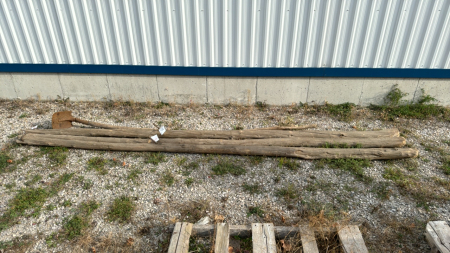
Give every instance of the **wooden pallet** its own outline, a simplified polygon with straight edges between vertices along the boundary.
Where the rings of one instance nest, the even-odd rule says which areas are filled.
[[[301,238],[303,253],[319,253],[313,229],[306,225],[295,227],[285,227],[275,226],[271,223],[254,223],[250,226],[240,225],[235,226],[224,223],[218,223],[215,227],[212,225],[194,225],[190,223],[182,222],[184,223],[177,222],[173,228],[172,236],[168,253],[188,253],[189,239],[192,233],[198,236],[209,236],[215,233],[215,237],[214,252],[219,253],[228,253],[229,241],[230,236],[238,235],[243,236],[251,236],[253,244],[253,253],[277,253],[276,239],[282,239],[290,235],[299,233]],[[337,232],[344,252],[349,253],[368,253],[368,252],[358,226],[354,225],[348,225],[340,228]]]
[[[450,226],[444,221],[429,221],[426,227],[426,231],[425,236],[431,248],[431,253],[450,253]]]

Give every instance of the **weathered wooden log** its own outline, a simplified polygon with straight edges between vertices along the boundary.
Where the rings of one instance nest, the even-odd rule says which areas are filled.
[[[304,125],[300,126],[286,127],[278,126],[262,128],[250,129],[247,130],[301,130],[313,128],[315,128],[318,126],[315,124],[311,124],[313,125]]]
[[[111,143],[70,140],[56,139],[46,138],[46,135],[33,135],[33,138],[23,138],[27,140],[17,140],[17,143],[23,144],[45,146],[58,146],[74,148],[99,150],[122,151],[140,151],[186,153],[217,154],[244,155],[277,156],[275,157],[292,157],[306,159],[335,159],[344,158],[367,159],[373,160],[376,159],[396,159],[417,157],[418,153],[417,149],[405,148],[377,148],[365,149],[353,148],[349,149],[331,148],[306,148],[290,147],[268,146],[248,146],[226,145],[194,145],[182,144],[176,145],[168,144],[132,143]]]
[[[348,147],[375,148],[402,147],[406,144],[406,140],[402,137],[360,138],[307,138],[294,137],[290,138],[281,138],[259,139],[230,140],[216,139],[194,139],[172,138],[164,138],[154,145],[165,144],[180,145],[178,144],[197,145],[229,145],[252,146],[273,146],[296,147],[323,147],[327,145],[347,145]],[[149,143],[149,139],[134,138],[95,137],[62,135],[46,135],[44,136],[49,139],[55,139],[74,140],[95,142],[118,143]],[[27,134],[22,137],[23,140],[39,138],[40,134]]]
[[[274,227],[276,239],[285,239],[283,238],[298,236],[300,230],[299,226],[291,226],[293,227],[285,226],[276,226]],[[229,232],[230,236],[251,237],[252,232],[251,225],[229,225]],[[192,230],[192,235],[199,237],[208,237],[214,235],[214,225],[200,225],[194,224]],[[317,233],[321,233],[325,234],[330,233],[337,233],[338,231],[336,227],[311,227],[310,229]],[[170,225],[168,233],[172,233],[175,225]]]
[[[188,130],[169,130],[162,136],[159,138],[185,138],[208,139],[253,139],[276,138],[289,138],[293,137],[312,138],[342,138],[346,137],[357,138],[370,138],[393,137],[399,137],[399,133],[398,129],[385,129],[387,130],[373,131],[296,131],[274,130]],[[78,129],[64,129],[26,130],[25,133],[42,134],[65,135],[87,136],[96,137],[117,137],[140,138],[148,138],[153,135],[159,134],[158,131],[142,129],[99,129],[82,128]]]

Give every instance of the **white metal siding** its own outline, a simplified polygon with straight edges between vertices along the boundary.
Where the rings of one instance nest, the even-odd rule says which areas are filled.
[[[366,68],[427,68],[450,69],[450,0],[444,0],[68,0],[0,0],[0,63],[95,64],[128,65],[238,67],[341,67]]]

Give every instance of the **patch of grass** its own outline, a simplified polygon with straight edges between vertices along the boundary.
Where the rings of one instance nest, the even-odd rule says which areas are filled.
[[[53,196],[54,195],[63,188],[63,185],[69,181],[73,176],[75,174],[71,173],[66,173],[62,175],[56,180],[51,184],[48,190],[49,194]]]
[[[199,200],[197,201],[193,200],[195,201],[190,201],[186,203],[184,203],[176,208],[181,211],[180,212],[180,220],[183,221],[194,223],[198,221],[202,218],[206,216],[209,216],[209,212],[211,208],[210,202],[207,200]]]
[[[49,205],[47,205],[46,208],[47,211],[51,211],[55,209],[57,207],[55,205],[51,204]]]
[[[289,201],[297,199],[299,195],[297,189],[293,183],[290,183],[281,188],[276,191],[276,195],[279,197],[283,197],[286,201]]]
[[[59,238],[59,234],[55,232],[52,233],[52,234],[47,237],[46,237],[45,241],[48,248],[53,248],[57,246],[57,243]]]
[[[172,186],[175,182],[175,178],[171,171],[167,170],[161,175],[161,179],[162,183],[168,186]]]
[[[20,135],[17,133],[16,133],[6,136],[11,139],[12,138],[14,138]]]
[[[139,177],[139,175],[143,173],[141,170],[137,169],[132,169],[134,170],[131,170],[127,176],[127,179],[133,181],[133,182],[137,182],[137,181]]]
[[[243,190],[251,194],[257,194],[261,193],[261,185],[257,184],[250,184],[244,183],[242,186]]]
[[[419,166],[417,159],[410,158],[408,159],[402,159],[400,162],[403,168],[404,168],[409,171],[416,171]]]
[[[4,185],[6,189],[10,190],[15,187],[16,187],[16,183],[14,182],[10,183]]]
[[[107,211],[107,216],[109,221],[117,221],[120,223],[128,222],[131,218],[132,213],[135,209],[135,204],[131,198],[127,196],[122,196],[120,197],[115,199],[113,203],[110,207],[108,213]]]
[[[26,210],[33,209],[39,210],[48,198],[48,194],[46,190],[41,188],[21,188],[17,194],[11,201],[9,205],[10,207],[9,214],[12,218],[24,215]]]
[[[240,166],[231,162],[232,161],[226,160],[221,160],[213,167],[212,168],[213,174],[216,175],[220,175],[231,174],[237,176],[242,175],[246,173],[246,170]]]
[[[206,253],[210,252],[210,248],[206,245],[203,243],[198,241],[196,237],[192,236],[189,239],[189,250],[187,251],[191,252]]]
[[[261,111],[265,111],[263,110],[267,109],[268,106],[265,101],[261,102],[262,101],[256,101],[255,106],[256,107]]]
[[[364,174],[364,169],[365,167],[369,167],[373,164],[368,160],[364,159],[321,159],[316,162],[316,168],[320,169],[321,168],[325,167],[326,164],[330,168],[335,169],[339,169],[350,172],[351,173],[356,176],[356,178],[365,182],[371,182],[373,179],[369,177]]]
[[[255,166],[260,164],[264,161],[264,157],[262,156],[248,156],[249,161],[252,165],[256,165]]]
[[[68,148],[64,147],[40,147],[40,154],[43,155],[47,155],[48,158],[53,165],[60,166],[64,164],[67,158],[68,150]]]
[[[324,180],[319,180],[313,183],[309,183],[305,190],[312,192],[315,192],[319,190],[324,191],[322,192],[327,193],[335,189],[332,188],[333,184],[334,185],[332,182],[328,182]]]
[[[186,176],[189,176],[193,170],[195,170],[199,168],[200,166],[198,162],[196,161],[195,161],[188,163],[183,166],[184,170],[182,174]]]
[[[444,174],[449,175],[450,175],[450,157],[448,156],[444,156],[442,159],[442,163],[443,163],[441,168],[444,173]]]
[[[185,183],[188,187],[194,183],[194,179],[190,177],[186,179],[185,178]]]
[[[84,216],[88,216],[92,214],[92,212],[99,208],[101,205],[99,202],[92,200],[90,201],[89,201],[82,203],[80,209],[80,213]]]
[[[66,220],[63,226],[64,232],[65,230],[65,235],[68,240],[71,240],[82,235],[82,231],[86,228],[88,227],[88,222],[85,218],[78,214],[70,218],[71,219]]]
[[[385,104],[380,106],[376,105],[371,105],[369,108],[376,111],[380,111],[385,119],[389,120],[393,120],[398,117],[408,118],[425,119],[432,117],[439,117],[443,118],[448,119],[449,115],[449,109],[432,103],[438,101],[429,95],[425,95],[423,88],[422,90],[422,94],[417,103],[405,101],[401,99],[408,94],[402,92],[398,87],[398,85],[394,85],[392,89],[385,98]]]
[[[82,189],[87,190],[91,189],[93,187],[94,183],[91,179],[86,179],[88,180],[83,180],[81,184],[82,184]]]
[[[159,163],[167,161],[166,160],[166,155],[162,153],[158,152],[154,152],[156,153],[146,153],[144,156],[144,161],[145,163],[149,163],[154,165],[158,165]]]
[[[12,159],[8,154],[4,152],[0,152],[0,173],[6,172],[10,170],[6,169],[12,164]]]
[[[161,102],[156,103],[154,107],[156,108],[154,109],[161,109],[165,107],[170,107],[170,104],[168,103],[163,102],[159,101]]]
[[[34,185],[35,183],[42,179],[42,176],[38,174],[37,174],[33,176],[29,181],[25,182],[25,185],[28,186]]]
[[[27,113],[23,113],[18,117],[20,118],[24,118],[28,117],[28,114]]]
[[[101,157],[92,157],[94,158],[90,158],[87,163],[88,167],[88,170],[92,170],[93,169],[97,171],[100,175],[105,175],[109,172],[108,171],[105,167],[106,163],[107,165],[107,160]]]
[[[251,237],[246,238],[238,236],[233,236],[233,240],[234,239],[240,242],[240,246],[241,252],[253,252],[253,248],[252,239]]]
[[[73,203],[69,200],[64,200],[62,204],[62,206],[67,207],[71,206],[72,204]]]
[[[379,199],[380,198],[382,200],[388,200],[392,194],[392,190],[390,189],[389,188],[389,184],[385,182],[379,182],[381,183],[377,183],[372,189],[371,192],[375,193]]]
[[[244,128],[241,124],[240,122],[238,125],[233,125],[232,128],[234,130],[244,130]]]
[[[176,159],[174,159],[176,165],[177,164],[178,166],[182,166],[187,162],[187,158],[185,157],[176,157]]]
[[[284,157],[280,157],[278,161],[278,167],[281,168],[286,168],[293,171],[298,169],[299,168],[299,164],[293,159]]]
[[[259,206],[253,206],[255,207],[250,207],[248,208],[247,217],[249,217],[254,214],[260,217],[264,217],[264,213],[265,213],[261,207]]]

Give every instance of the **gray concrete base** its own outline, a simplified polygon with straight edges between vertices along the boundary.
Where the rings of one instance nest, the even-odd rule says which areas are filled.
[[[163,102],[184,104],[188,103],[235,104],[252,104],[258,101],[273,105],[286,105],[302,103],[318,104],[329,103],[336,104],[348,102],[364,106],[384,103],[384,98],[396,83],[403,92],[408,94],[404,99],[408,101],[415,101],[419,99],[423,91],[437,99],[439,104],[450,107],[450,79],[406,79],[384,78],[344,78],[292,77],[288,78],[238,77],[175,76],[88,74],[70,74],[0,73],[0,99],[36,99],[51,100],[60,97],[76,101],[130,100],[138,102]]]

